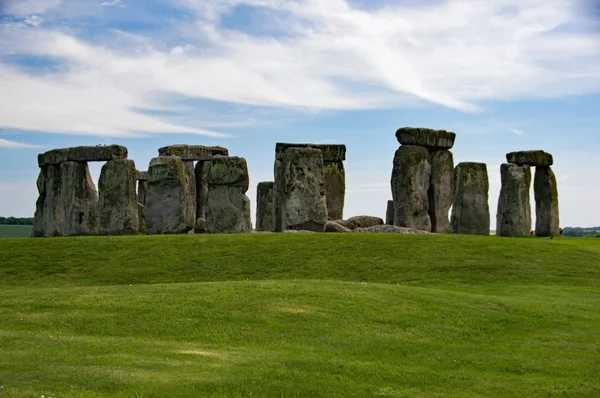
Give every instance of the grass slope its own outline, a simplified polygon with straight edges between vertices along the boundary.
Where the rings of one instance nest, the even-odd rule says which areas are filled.
[[[32,225],[0,225],[0,238],[19,238],[30,237],[32,233]]]
[[[154,236],[0,240],[0,385],[5,386],[0,397],[41,396],[79,397],[250,396],[428,396],[432,397],[497,396],[600,396],[600,239],[551,239],[449,236],[338,234],[255,234],[231,236]]]

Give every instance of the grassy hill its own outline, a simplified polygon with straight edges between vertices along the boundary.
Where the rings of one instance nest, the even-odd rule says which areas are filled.
[[[600,396],[600,238],[508,238],[441,235],[293,234],[102,237],[42,239],[4,239],[0,241],[0,376],[0,397],[40,396],[53,397],[340,396],[510,397]]]

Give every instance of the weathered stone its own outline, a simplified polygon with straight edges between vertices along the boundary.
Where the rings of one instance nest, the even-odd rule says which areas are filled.
[[[137,199],[138,203],[145,205],[148,188],[148,181],[146,180],[138,180],[137,195]]]
[[[506,156],[508,163],[512,163],[520,165],[539,166],[551,166],[553,163],[553,157],[552,155],[541,150],[533,150],[531,151],[521,151],[508,153]]]
[[[429,206],[428,192],[431,178],[431,165],[429,152],[426,148],[419,146],[403,145],[396,152],[394,157],[391,184],[395,207],[395,214],[394,221],[396,226],[428,231],[431,231],[431,220],[428,212]]]
[[[432,166],[430,186],[428,193],[429,205],[429,213],[431,221],[431,231],[439,233],[451,233],[451,228],[449,218],[449,211],[452,205],[453,200],[454,178],[454,162],[452,153],[447,150],[434,151],[431,155],[431,164]]]
[[[175,156],[179,157],[184,161],[204,161],[209,160],[214,156],[219,155],[224,156],[228,156],[228,149],[222,147],[214,146],[188,145],[173,145],[159,148],[159,156]]]
[[[346,146],[342,144],[319,144],[297,143],[276,143],[276,160],[282,160],[285,153],[289,148],[309,148],[318,149],[322,151],[323,162],[336,162],[345,160],[346,152]]]
[[[33,235],[35,237],[61,236],[60,191],[61,186],[60,181],[61,174],[60,165],[48,165],[41,168],[37,183],[39,195],[36,205],[36,210],[34,218]]]
[[[261,231],[274,231],[274,182],[260,182],[257,186],[256,218],[256,230]]]
[[[196,220],[195,215],[196,205],[191,196],[189,188],[188,173],[181,158],[174,156],[160,156],[151,160],[148,172],[148,191],[146,199],[146,219],[148,234],[179,234],[186,233],[194,228]]]
[[[346,227],[345,227],[334,221],[328,220],[326,224],[325,232],[335,232],[340,233],[347,232],[351,232],[352,230]]]
[[[344,166],[342,161],[338,161],[334,162],[324,162],[324,173],[325,191],[328,215],[329,219],[339,219],[343,218],[343,213],[345,197],[345,173]]]
[[[147,181],[148,179],[148,175],[147,171],[138,171],[140,170],[136,171],[136,177],[138,181]]]
[[[454,197],[451,221],[453,232],[460,234],[466,234],[489,235],[490,231],[490,218],[488,200],[489,183],[486,164],[482,163],[464,162],[457,165],[455,171],[455,182]]]
[[[188,184],[187,185],[188,193],[185,195],[191,197],[191,200],[194,205],[193,208],[193,218],[195,221],[198,217],[196,213],[197,209],[197,191],[195,171],[194,162],[192,161],[183,161],[183,165],[187,175],[187,180]]]
[[[99,189],[99,206],[100,210],[99,225],[99,231],[101,235],[112,235],[135,234],[139,232],[139,221],[136,188],[136,171],[134,161],[125,159],[116,159],[108,162],[102,167],[98,185]]]
[[[282,159],[282,201],[281,230],[308,230],[318,232],[324,232],[327,219],[327,208],[326,203],[322,153],[319,149],[307,148],[288,148]]]
[[[196,190],[196,217],[206,219],[206,203],[208,195],[208,189],[207,174],[210,166],[210,162],[206,161],[197,161],[195,168]]]
[[[356,226],[355,228],[369,228],[373,226],[380,225],[384,224],[384,220],[378,217],[362,215],[363,216],[355,216],[348,219],[347,222]]]
[[[274,215],[275,219],[274,232],[282,232],[282,214],[283,192],[283,168],[281,160],[276,159],[274,163],[274,191],[273,195],[274,199]]]
[[[205,219],[200,217],[196,221],[195,227],[194,228],[194,232],[198,234],[203,233],[205,233],[207,228],[206,227],[206,221]]]
[[[414,145],[423,146],[432,149],[451,149],[454,144],[456,135],[454,133],[443,130],[436,130],[425,128],[419,128],[405,127],[397,130],[396,137],[399,143],[403,145]]]
[[[84,146],[59,149],[55,149],[38,155],[38,164],[40,167],[52,164],[58,164],[69,161],[83,162],[96,161],[109,161],[115,159],[126,159],[128,154],[127,147],[116,145],[111,145],[109,146]]]
[[[351,230],[356,229],[357,227],[357,225],[351,222],[349,222],[346,220],[338,219],[340,220],[330,220],[342,226]]]
[[[74,236],[81,235],[98,234],[99,230],[99,200],[95,185],[90,174],[87,162],[65,162],[60,165],[61,176],[60,181],[61,235],[64,236]]]
[[[145,206],[141,203],[138,202],[138,210],[139,228],[139,232],[142,234],[146,234],[147,232],[146,217],[145,210]]]
[[[537,236],[551,236],[559,234],[559,214],[558,191],[556,178],[552,170],[549,166],[537,166],[534,179],[534,193],[536,204],[536,227],[535,232]]]
[[[522,166],[515,164],[501,164],[501,187],[496,218],[496,235],[503,236],[524,236],[529,234],[531,226],[531,210],[530,199],[531,171],[529,165]]]
[[[385,224],[390,225],[394,225],[394,219],[395,215],[394,202],[393,200],[388,200],[387,204],[386,213],[386,220]]]
[[[245,233],[252,231],[250,202],[245,193],[248,189],[249,179],[246,161],[242,158],[217,156],[204,165],[203,175],[208,185],[208,190],[206,204],[206,230],[210,233]]]
[[[428,231],[423,231],[407,228],[399,227],[391,225],[377,225],[367,228],[357,228],[353,230],[353,232],[362,233],[386,233],[407,234],[428,234]]]

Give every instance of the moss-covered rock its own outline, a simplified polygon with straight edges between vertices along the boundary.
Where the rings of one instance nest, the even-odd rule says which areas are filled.
[[[99,205],[100,209],[99,232],[103,235],[112,235],[135,234],[139,233],[139,227],[138,204],[136,191],[137,179],[137,173],[134,161],[125,159],[118,159],[107,162],[102,168],[99,180]]]
[[[482,163],[468,162],[458,163],[455,169],[455,180],[454,197],[451,221],[452,228],[454,233],[465,234],[490,235],[490,217],[488,200],[489,196],[489,182],[486,164]]]
[[[523,236],[529,234],[531,227],[531,208],[530,199],[531,171],[529,166],[525,165],[524,166],[513,164],[501,164],[501,188],[496,219],[496,235],[503,236]]]
[[[58,164],[69,161],[83,162],[96,161],[108,161],[116,159],[126,159],[128,155],[128,152],[126,147],[118,145],[111,145],[109,146],[85,146],[57,149],[52,150],[38,155],[38,164],[40,167],[52,164]]]
[[[429,213],[431,221],[431,231],[439,233],[451,233],[451,228],[449,218],[449,211],[452,205],[453,200],[454,178],[454,162],[452,153],[447,150],[438,150],[431,153],[431,160],[432,168],[430,186],[428,193],[429,201]]]
[[[158,148],[159,156],[177,156],[186,161],[204,161],[209,160],[214,156],[220,155],[223,156],[228,156],[228,149],[218,146],[187,145],[183,144],[181,145],[174,145]]]
[[[263,231],[274,232],[274,182],[260,182],[257,186],[256,216],[256,231]]]
[[[534,193],[536,204],[536,225],[535,232],[537,236],[551,236],[559,234],[559,212],[558,191],[556,178],[550,166],[537,166],[534,179]]]
[[[550,154],[541,150],[532,150],[530,151],[521,151],[508,153],[506,156],[508,163],[518,164],[518,165],[541,166],[551,166],[553,163],[553,156]]]
[[[61,177],[60,203],[61,213],[61,236],[70,236],[98,234],[99,230],[99,199],[97,190],[90,174],[87,162],[65,162],[60,165]]]
[[[451,149],[454,144],[456,136],[454,133],[443,130],[436,130],[425,128],[404,127],[397,130],[396,137],[399,143],[403,145],[414,145],[423,146],[432,149]]]

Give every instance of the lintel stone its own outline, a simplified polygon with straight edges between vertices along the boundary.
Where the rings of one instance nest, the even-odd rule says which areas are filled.
[[[126,147],[118,145],[111,145],[109,146],[85,146],[57,149],[52,150],[38,155],[38,164],[40,167],[48,165],[57,164],[69,161],[81,162],[100,161],[108,161],[118,159],[126,159],[128,155],[128,151]]]
[[[159,148],[159,156],[175,156],[179,157],[184,161],[205,161],[210,160],[217,155],[228,156],[228,149],[223,147],[215,146],[187,145],[173,145]]]

